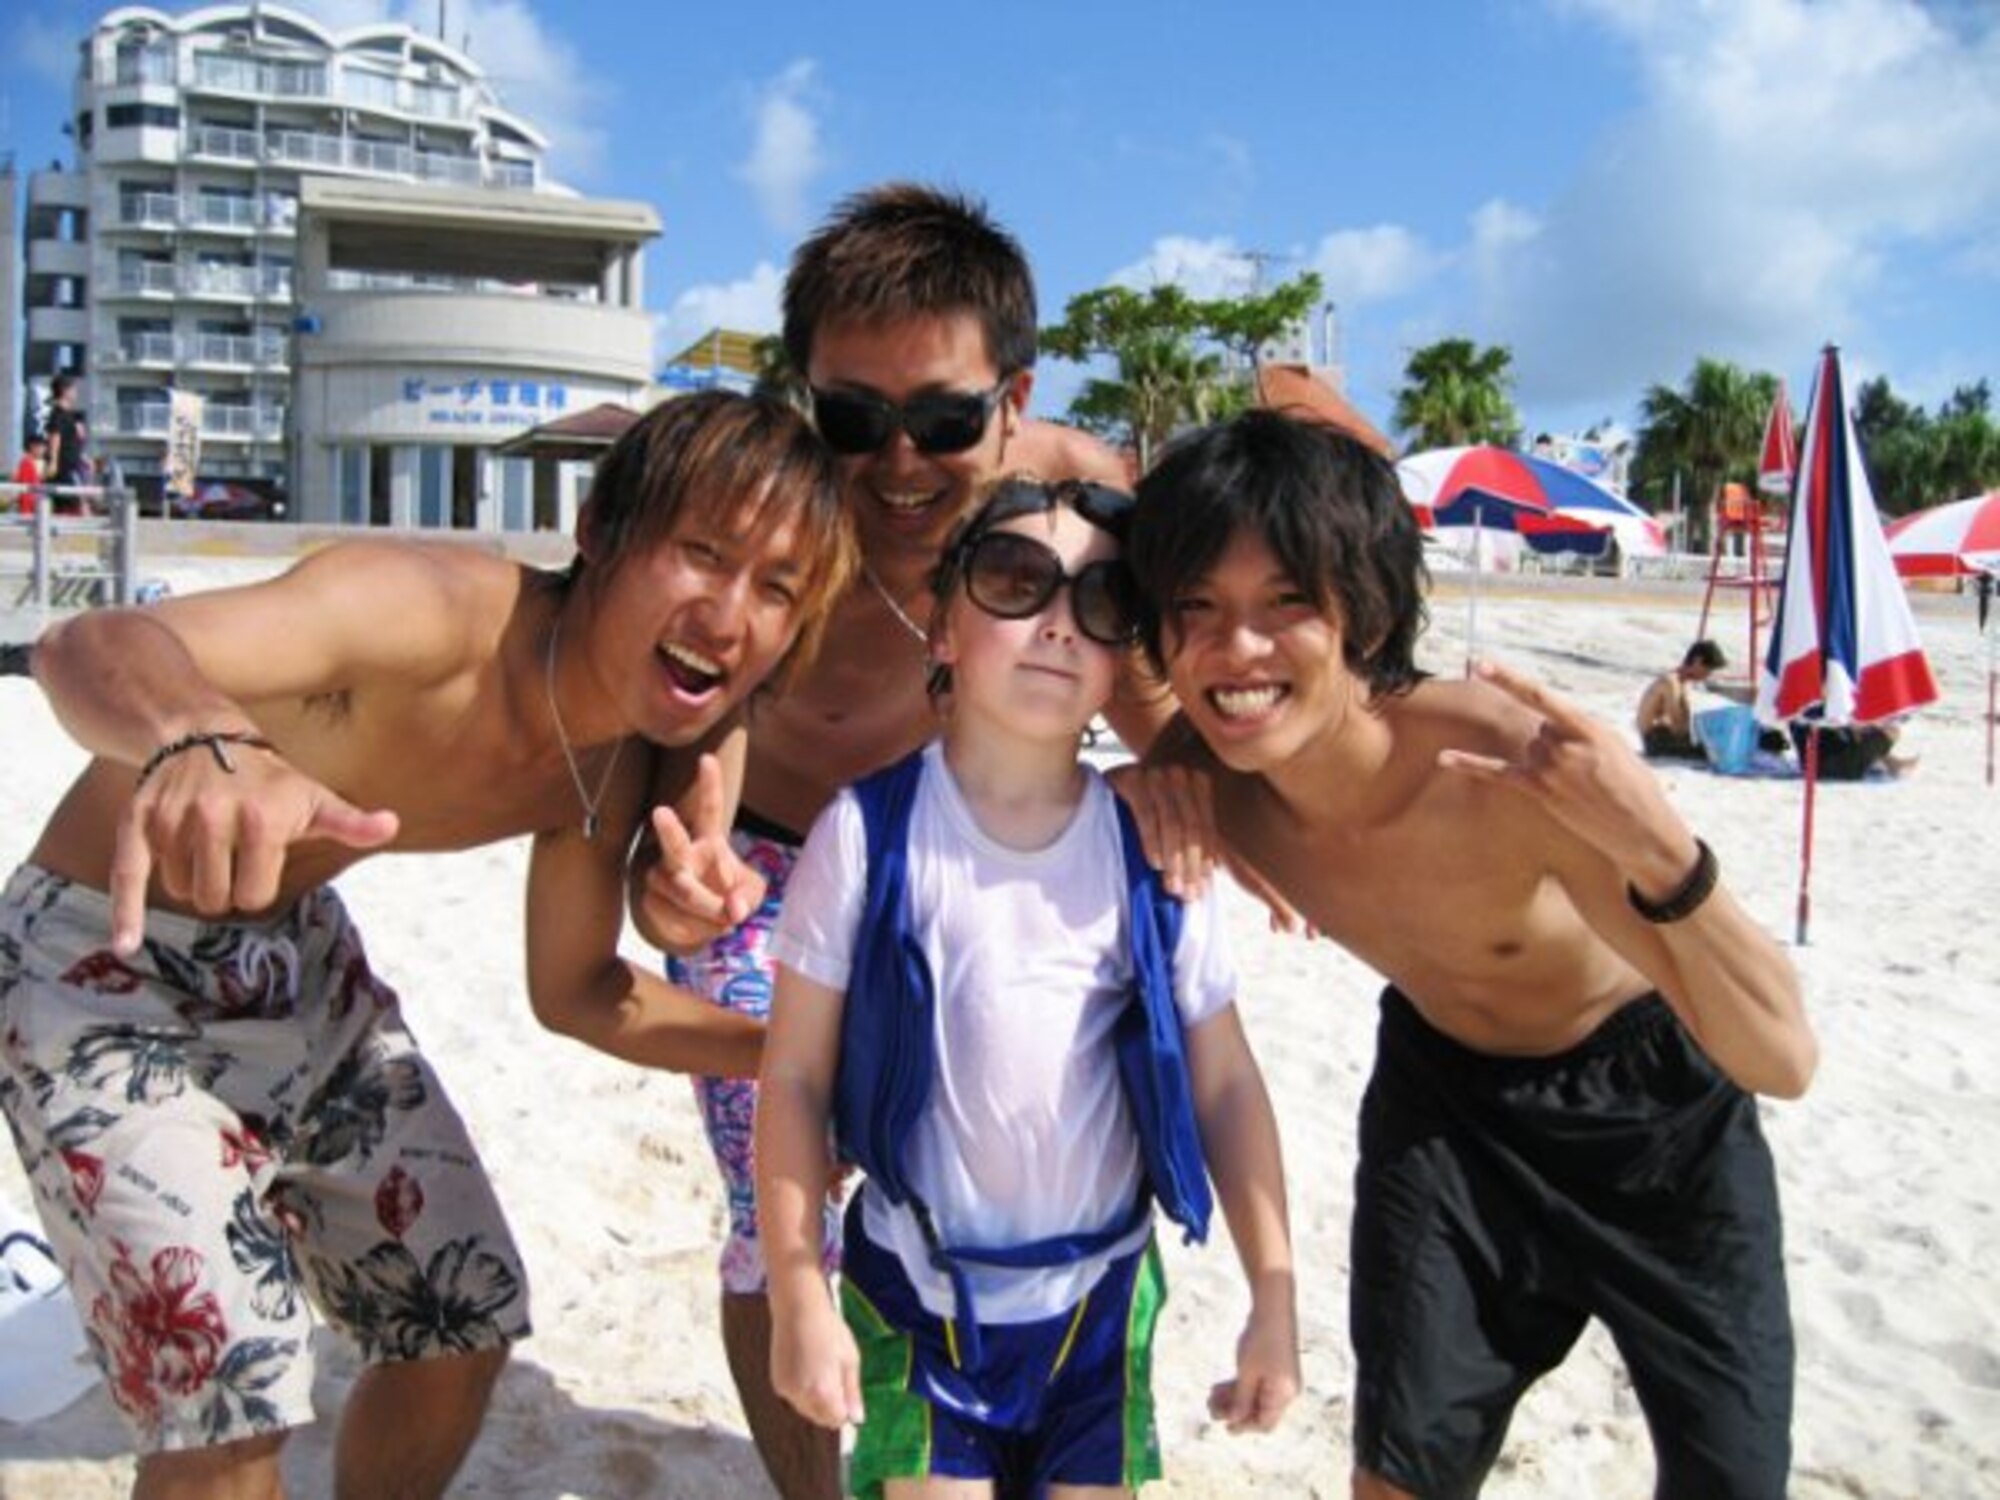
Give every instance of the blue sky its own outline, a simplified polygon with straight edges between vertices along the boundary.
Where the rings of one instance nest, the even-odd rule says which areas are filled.
[[[1007,7],[715,0],[642,6],[599,0],[445,0],[446,34],[490,71],[507,102],[551,134],[555,174],[580,192],[653,204],[665,225],[646,272],[663,358],[713,324],[771,330],[789,247],[844,193],[891,176],[947,182],[983,196],[1034,256],[1047,323],[1072,295],[1109,281],[1176,280],[1203,294],[1247,289],[1255,251],[1272,279],[1318,269],[1335,304],[1350,394],[1384,425],[1409,351],[1446,335],[1508,345],[1516,355],[1516,400],[1531,431],[1631,421],[1649,383],[1679,384],[1703,353],[1784,375],[1801,410],[1817,348],[1842,343],[1850,382],[1885,373],[1903,396],[1934,406],[1957,384],[2000,375],[2000,6],[1984,0],[1448,0],[1408,6],[1281,0],[1231,7],[1189,0],[1017,0]],[[75,43],[105,6],[43,0],[0,23],[0,140],[29,168],[60,154]],[[436,30],[438,1],[302,0],[295,7],[337,26],[390,17]],[[1035,407],[1055,416],[1082,377],[1075,367],[1045,360]]]

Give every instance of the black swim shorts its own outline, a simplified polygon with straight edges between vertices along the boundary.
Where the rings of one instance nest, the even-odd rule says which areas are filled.
[[[1471,1051],[1432,1029],[1393,988],[1382,997],[1376,1068],[1361,1108],[1349,1320],[1357,1362],[1356,1463],[1421,1497],[1473,1496],[1498,1453],[1515,1404],[1531,1382],[1560,1363],[1593,1315],[1606,1323],[1623,1357],[1655,1442],[1659,1497],[1783,1497],[1789,1465],[1794,1353],[1774,1170],[1751,1097],[1720,1074],[1657,995],[1631,1002],[1576,1048],[1550,1058],[1502,1058]]]

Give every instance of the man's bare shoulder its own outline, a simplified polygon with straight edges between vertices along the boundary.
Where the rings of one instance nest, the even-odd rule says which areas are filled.
[[[1059,423],[1032,418],[1024,420],[1005,459],[1009,468],[1033,474],[1045,480],[1080,479],[1127,489],[1132,488],[1136,478],[1126,458],[1104,441],[1085,431]]]
[[[1438,751],[1449,748],[1489,755],[1514,755],[1538,731],[1540,722],[1536,715],[1491,685],[1475,680],[1437,677],[1424,680],[1409,692],[1387,699],[1380,710],[1395,731],[1395,758],[1434,762]]]
[[[473,547],[386,540],[342,542],[317,550],[274,579],[240,588],[178,596],[155,607],[213,679],[242,696],[259,697],[351,684],[355,677],[383,672],[425,681],[462,670],[477,657],[490,653],[517,605],[527,569]]]

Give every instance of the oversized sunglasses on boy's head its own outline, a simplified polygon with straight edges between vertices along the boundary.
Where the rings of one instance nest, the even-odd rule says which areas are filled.
[[[976,537],[966,551],[962,565],[966,595],[976,607],[1000,619],[1019,620],[1039,615],[1065,585],[1071,590],[1071,614],[1079,631],[1093,641],[1112,647],[1127,645],[1137,636],[1133,580],[1122,560],[1098,560],[1069,574],[1055,549],[1020,532],[993,530]]]
[[[823,439],[835,452],[849,457],[879,453],[899,429],[907,433],[917,451],[928,456],[954,455],[974,447],[985,434],[992,417],[1010,385],[1011,377],[1004,377],[989,390],[974,392],[926,392],[898,405],[873,392],[814,388],[811,393],[815,421]]]
[[[942,600],[962,578],[970,601],[987,613],[1003,619],[1025,619],[1041,612],[1065,584],[1071,589],[1071,612],[1081,633],[1102,644],[1121,647],[1135,639],[1137,615],[1136,585],[1122,559],[1097,561],[1069,575],[1056,551],[1033,537],[996,528],[1023,515],[1044,514],[1064,503],[1087,521],[1122,542],[1133,502],[1129,493],[1076,479],[1049,483],[1018,477],[1001,481],[945,551],[934,590]]]

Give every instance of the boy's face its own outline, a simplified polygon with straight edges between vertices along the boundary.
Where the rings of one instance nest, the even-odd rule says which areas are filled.
[[[765,515],[725,506],[719,512],[686,506],[666,537],[607,568],[605,559],[591,558],[601,577],[588,652],[597,676],[633,731],[661,745],[684,745],[700,737],[763,682],[795,642],[802,623],[801,591],[808,572],[795,519]],[[583,529],[584,549],[589,553],[587,521]]]
[[[1012,375],[974,444],[956,453],[923,453],[905,430],[893,430],[878,451],[839,458],[846,498],[855,521],[863,557],[879,569],[900,557],[927,563],[934,561],[954,525],[968,513],[982,486],[1002,472],[1007,446],[1018,427],[1032,381],[1031,373]],[[884,323],[835,322],[816,331],[807,379],[815,391],[876,397],[899,407],[921,395],[979,396],[993,391],[1000,382],[979,318],[969,312]]]
[[[1048,512],[1020,516],[995,526],[985,537],[1018,536],[1028,545],[996,542],[976,550],[949,603],[945,626],[932,648],[935,660],[952,668],[952,715],[962,725],[970,716],[1004,734],[1074,740],[1111,698],[1119,649],[1089,637],[1075,622],[1075,578],[1088,565],[1117,559],[1120,550],[1113,536],[1060,504]],[[1067,577],[1038,609],[1017,619],[1000,616],[981,604],[982,597],[1013,614],[1053,573],[1052,564]]]
[[[1175,598],[1163,601],[1169,680],[1183,708],[1216,755],[1231,769],[1253,774],[1270,772],[1341,726],[1366,697],[1366,688],[1348,671],[1343,652],[1344,632],[1336,611],[1323,610],[1256,533],[1239,530],[1207,574],[1190,582]]]

